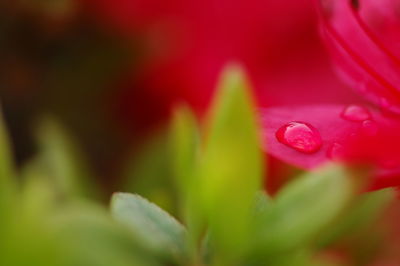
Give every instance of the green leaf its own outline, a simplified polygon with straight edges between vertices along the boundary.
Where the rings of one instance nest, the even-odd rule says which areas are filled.
[[[62,127],[54,120],[50,118],[46,118],[40,122],[36,133],[39,145],[39,155],[30,163],[36,165],[31,167],[35,171],[40,171],[43,176],[50,179],[58,193],[65,197],[85,197],[90,198],[97,197],[99,191],[95,183],[90,171],[80,150],[74,144],[74,142]]]
[[[190,194],[191,186],[192,186],[194,176],[193,172],[194,172],[198,162],[200,138],[196,120],[193,113],[185,106],[181,106],[175,110],[172,122],[171,131],[171,139],[172,161],[174,173],[179,192],[183,197],[183,201],[186,197],[186,194]]]
[[[13,223],[8,226],[2,236],[1,242],[3,242],[0,251],[0,265],[26,266],[33,265],[64,265],[59,262],[61,257],[61,247],[53,238],[51,233],[50,233],[48,225],[41,220],[41,217],[29,215],[25,215],[25,213],[14,215],[12,218]]]
[[[353,203],[349,212],[330,228],[331,229],[321,236],[318,244],[322,246],[327,246],[344,237],[355,236],[359,234],[364,235],[369,235],[366,231],[380,216],[390,202],[392,202],[395,198],[395,192],[391,189],[386,189],[382,190],[376,191],[366,193],[357,198],[355,202]]]
[[[256,216],[261,215],[268,211],[271,205],[271,201],[272,201],[269,195],[264,191],[260,191],[256,194],[254,208]]]
[[[313,253],[311,250],[303,249],[299,249],[279,257],[272,257],[256,264],[254,265],[260,265],[265,266],[263,265],[284,266],[294,266],[292,265],[301,266],[317,266],[314,262],[313,264],[312,257]]]
[[[13,154],[11,149],[11,144],[2,114],[0,109],[0,218],[1,216],[0,225],[0,235],[4,236],[8,229],[8,225],[12,223],[10,217],[15,211],[15,204],[17,193],[17,182],[16,171],[13,158]],[[7,242],[0,240],[0,250],[5,248],[7,246]],[[6,263],[1,265],[7,265]]]
[[[112,199],[111,208],[112,214],[114,218],[127,226],[138,239],[142,240],[143,243],[152,250],[158,254],[177,261],[183,261],[187,259],[186,248],[186,230],[180,223],[167,213],[155,205],[143,198],[137,195],[126,193],[115,193]]]
[[[89,265],[98,266],[127,266],[140,265],[153,266],[160,265],[154,256],[139,243],[139,239],[135,239],[127,229],[111,218],[108,212],[102,207],[92,204],[78,204],[67,206],[51,217],[49,225],[53,237],[63,249],[58,259],[64,262],[63,266],[85,266]],[[49,264],[40,264],[44,266]]]
[[[179,195],[180,209],[180,213],[188,228],[188,240],[190,247],[191,256],[195,262],[202,256],[199,253],[202,233],[203,233],[205,225],[201,210],[200,194],[198,189],[199,185],[199,180],[196,172],[198,167],[200,146],[200,134],[194,114],[185,106],[181,106],[174,111],[170,133],[170,148],[175,181]]]
[[[322,168],[317,171],[307,173],[292,182],[283,189],[272,204],[267,212],[259,217],[259,223],[255,237],[256,243],[256,249],[259,255],[264,256],[271,256],[271,254],[283,254],[298,247],[304,247],[314,240],[321,231],[326,230],[345,209],[349,204],[353,198],[355,191],[355,186],[354,181],[347,170],[343,167],[339,165],[330,165]]]
[[[218,92],[208,117],[206,132],[206,140],[200,164],[199,174],[202,182],[203,202],[210,228],[210,236],[216,249],[216,254],[219,254],[218,263],[228,265],[234,261],[238,261],[248,247],[251,224],[251,210],[256,192],[261,188],[261,180],[263,176],[263,159],[256,120],[255,107],[250,96],[250,87],[243,70],[235,66],[229,66],[223,73]]]
[[[173,171],[171,163],[171,155],[168,135],[165,129],[161,129],[160,131],[152,135],[143,143],[139,146],[135,148],[134,152],[127,161],[122,173],[123,179],[123,184],[120,186],[124,191],[137,193],[153,202],[157,205],[175,215],[177,211],[176,194],[176,188],[171,181],[173,178]]]
[[[36,169],[36,164],[27,164],[22,170],[21,175],[24,180],[19,198],[21,205],[19,211],[26,215],[37,216],[46,215],[50,212],[54,210],[60,203],[59,195],[58,191],[54,188],[53,184],[49,178],[42,173],[42,169]]]
[[[61,251],[60,242],[55,241],[47,222],[49,215],[55,208],[54,200],[55,198],[54,192],[47,182],[41,182],[45,179],[31,179],[24,183],[21,192],[12,202],[13,211],[6,216],[8,223],[3,223],[2,228],[3,232],[0,242],[0,265],[13,265],[17,266],[40,265],[60,265]]]
[[[11,198],[15,192],[17,184],[16,183],[16,176],[12,150],[11,149],[11,144],[2,115],[0,111],[0,213],[5,210],[7,206],[12,200]]]

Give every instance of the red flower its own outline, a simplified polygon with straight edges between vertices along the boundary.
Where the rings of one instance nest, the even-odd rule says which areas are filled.
[[[329,63],[320,44],[316,24],[316,17],[310,0],[291,0],[287,1],[269,0],[206,0],[202,1],[186,0],[163,1],[159,0],[81,0],[88,3],[89,8],[96,14],[100,22],[134,41],[144,44],[141,53],[141,61],[127,78],[119,102],[120,113],[130,121],[141,106],[146,105],[148,111],[157,110],[157,116],[167,113],[171,105],[178,101],[188,101],[200,114],[207,108],[220,72],[227,62],[234,61],[240,62],[248,69],[256,89],[257,98],[262,105],[266,105],[310,103],[320,98],[321,92],[320,87],[324,86],[327,90],[324,94],[330,103],[343,99],[350,103],[356,98],[338,82],[328,67]]]
[[[358,89],[363,95],[376,104],[393,112],[400,113],[400,15],[400,2],[392,0],[362,0],[358,1],[340,0],[321,1],[322,30],[342,77],[353,87]]]
[[[395,167],[389,165],[396,161],[398,147],[395,139],[400,120],[382,113],[355,95],[337,80],[330,68],[329,61],[319,43],[312,7],[309,1],[221,0],[190,1],[132,0],[84,0],[101,21],[133,42],[139,39],[143,46],[140,65],[128,77],[118,102],[121,112],[133,124],[148,124],[167,115],[171,105],[182,100],[188,102],[201,114],[206,108],[212,95],[220,70],[228,61],[238,61],[247,67],[254,85],[259,104],[268,108],[261,110],[268,154],[292,165],[308,169],[313,168],[336,157],[369,161],[378,167],[376,187],[399,185]],[[320,7],[321,28],[341,76],[350,86],[358,89],[367,99],[391,111],[400,111],[400,77],[398,70],[400,53],[395,44],[397,25],[395,0],[373,1],[325,0]],[[344,110],[349,103],[364,106],[368,111],[356,106]],[[310,146],[310,141],[317,145]],[[306,146],[307,152],[302,151]]]
[[[372,189],[393,186],[400,186],[400,143],[398,139],[400,135],[400,117],[387,112],[400,113],[400,37],[400,22],[396,13],[400,10],[400,5],[398,1],[385,0],[381,1],[367,0],[356,1],[342,0],[329,0],[318,2],[321,16],[321,26],[327,45],[336,64],[339,75],[352,87],[356,88],[367,99],[381,107],[383,111],[378,110],[366,102],[361,105],[320,105],[321,99],[314,106],[268,108],[262,112],[267,148],[270,153],[284,161],[302,168],[310,169],[330,160],[341,160],[366,163],[375,168]],[[291,137],[291,143],[276,137],[276,132],[280,132],[292,121],[312,126],[313,132],[303,126],[297,133],[297,138]],[[319,142],[315,142],[319,137],[323,142],[310,151],[304,148]],[[324,91],[324,86],[319,88]]]

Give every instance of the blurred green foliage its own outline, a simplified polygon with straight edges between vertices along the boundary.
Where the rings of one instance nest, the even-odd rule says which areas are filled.
[[[102,191],[93,181],[92,174],[80,150],[63,127],[49,117],[38,122],[37,133],[38,153],[18,170],[14,166],[12,151],[4,124],[0,121],[0,222],[0,265],[21,266],[105,266],[210,265],[221,266],[258,265],[289,266],[336,265],[315,255],[352,235],[360,243],[368,240],[368,230],[388,203],[392,201],[394,193],[390,190],[361,194],[360,182],[346,166],[335,164],[301,175],[289,183],[273,197],[264,192],[261,185],[265,170],[259,140],[257,118],[245,73],[238,66],[230,66],[223,73],[217,94],[204,124],[199,123],[187,107],[177,107],[168,132],[164,131],[139,157],[137,163],[127,168],[129,188],[165,206],[179,217],[175,219],[166,211],[137,194],[117,193],[112,198],[110,211],[101,202]],[[354,259],[359,265],[368,265],[355,249]]]
[[[151,203],[145,199],[136,195],[124,193],[115,193],[112,199],[111,210],[114,217],[123,224],[126,224],[139,240],[148,247],[148,249],[168,260],[184,265],[187,260],[186,247],[185,243],[186,237],[186,229],[176,220],[157,206]]]
[[[238,66],[229,66],[222,75],[221,82],[207,121],[202,157],[199,163],[199,174],[202,203],[216,254],[221,257],[217,258],[219,265],[231,265],[243,256],[250,242],[249,236],[252,229],[250,215],[255,193],[261,189],[261,181],[263,177],[263,161],[254,106],[249,95],[250,87],[243,71]]]
[[[63,130],[50,120],[46,120],[40,130],[41,143],[42,147],[41,151],[33,161],[27,164],[18,176],[12,166],[12,158],[4,127],[1,127],[3,157],[1,161],[4,165],[2,179],[2,202],[0,210],[2,217],[0,224],[1,235],[0,244],[0,265],[12,265],[16,266],[39,265],[76,266],[83,265],[158,265],[151,256],[146,256],[146,251],[134,237],[130,237],[126,230],[112,219],[105,207],[93,201],[88,201],[85,187],[92,191],[95,186],[89,179],[84,181],[80,166],[82,162],[70,152],[77,149],[69,141]]]

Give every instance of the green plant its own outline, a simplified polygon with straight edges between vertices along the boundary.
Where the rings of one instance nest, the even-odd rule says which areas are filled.
[[[171,208],[177,214],[179,221],[157,206],[141,196],[127,193],[115,193],[111,202],[111,213],[99,201],[99,192],[81,155],[61,126],[51,119],[44,119],[38,128],[39,153],[19,170],[15,168],[5,126],[0,126],[0,264],[20,266],[31,265],[89,266],[172,265],[233,265],[328,265],[314,257],[318,252],[346,234],[366,227],[392,197],[392,190],[384,190],[359,196],[360,185],[352,171],[339,164],[328,165],[316,171],[303,174],[287,185],[272,198],[262,189],[265,174],[263,153],[260,148],[256,108],[249,93],[250,87],[242,70],[236,66],[230,66],[223,73],[217,96],[202,127],[187,107],[179,107],[174,115],[167,141],[169,165],[174,187],[168,193],[173,195],[176,208]],[[157,178],[165,180],[162,175],[156,174]],[[138,173],[145,175],[146,169]]]

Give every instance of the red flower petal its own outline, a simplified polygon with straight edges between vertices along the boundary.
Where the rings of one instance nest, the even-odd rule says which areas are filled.
[[[312,106],[266,108],[261,111],[264,145],[267,152],[271,155],[289,164],[305,169],[311,169],[332,160],[343,160],[350,163],[365,163],[375,167],[375,178],[371,188],[375,189],[390,186],[400,186],[400,142],[397,140],[400,135],[400,121],[398,118],[388,117],[374,110],[370,109],[371,119],[363,121],[354,121],[344,118],[342,114],[346,106],[336,105],[315,105]],[[318,131],[322,140],[322,145],[319,150],[312,153],[305,153],[293,148],[278,140],[275,133],[283,126],[293,121],[300,121],[310,125]]]
[[[371,1],[360,1],[357,6],[352,5],[352,1],[344,0],[332,0],[328,1],[324,1],[322,16],[322,28],[328,44],[337,63],[341,74],[347,82],[360,91],[369,99],[379,105],[400,114],[400,61],[381,41],[369,28],[369,24],[365,23],[365,10],[371,7]]]
[[[263,132],[263,137],[265,141],[265,146],[267,151],[274,156],[288,163],[302,168],[309,169],[316,167],[329,160],[327,156],[328,150],[333,143],[343,141],[349,135],[356,132],[361,124],[345,120],[340,116],[345,106],[333,105],[316,105],[314,106],[280,107],[263,109],[261,113]],[[310,124],[320,133],[323,143],[321,148],[316,152],[312,154],[308,154],[302,153],[283,144],[277,140],[276,133],[282,126],[293,121],[301,121]]]
[[[400,56],[400,15],[400,2],[397,0],[363,0],[360,6],[357,19],[358,19],[360,24],[372,40],[388,54],[398,61]]]

